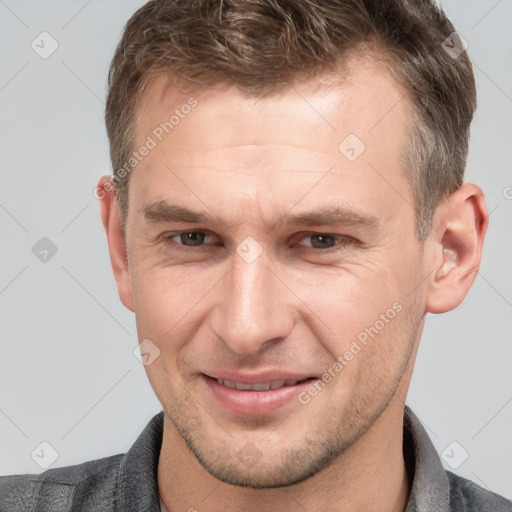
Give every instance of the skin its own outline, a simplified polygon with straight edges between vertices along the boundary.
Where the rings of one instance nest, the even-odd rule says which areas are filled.
[[[426,313],[443,313],[460,305],[477,275],[487,223],[487,213],[482,190],[467,182],[436,209],[431,236],[422,244],[416,238],[412,191],[400,155],[407,138],[406,126],[410,105],[400,85],[375,61],[353,58],[348,79],[341,84],[331,76],[318,77],[263,99],[247,98],[235,87],[224,83],[193,93],[198,105],[131,171],[128,214],[125,237],[113,192],[102,193],[101,208],[114,273],[123,305],[135,313],[139,341],[149,339],[160,349],[160,356],[145,369],[165,412],[163,442],[157,470],[160,497],[169,511],[266,511],[294,509],[310,511],[404,511],[411,485],[402,456],[403,410]],[[208,369],[231,368],[246,372],[280,368],[320,377],[347,351],[358,334],[373,324],[396,302],[402,309],[306,406],[296,401],[267,416],[245,416],[231,413],[214,402],[199,375]],[[174,89],[161,77],[152,80],[138,107],[137,146],[191,96]],[[314,227],[276,223],[276,218],[316,210],[327,205],[341,205],[379,220],[375,226],[344,223]],[[147,222],[142,207],[163,201],[221,217],[224,223]],[[366,150],[352,163],[337,148],[351,132],[364,142]],[[235,250],[250,235],[264,251],[254,262],[248,264]],[[183,231],[209,234],[197,247],[176,235],[167,246],[161,236]],[[237,455],[249,441],[262,455],[251,468],[241,463]],[[110,177],[103,176],[97,186],[103,188]],[[314,235],[333,234],[335,238],[320,239]]]

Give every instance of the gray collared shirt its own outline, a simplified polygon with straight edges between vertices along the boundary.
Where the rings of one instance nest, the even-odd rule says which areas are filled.
[[[157,480],[157,471],[163,431],[163,411],[154,416],[127,453],[116,455],[71,466],[50,469],[40,474],[15,475],[0,477],[0,512],[160,512],[160,505]],[[405,512],[512,512],[512,502],[444,469],[438,454],[418,419],[407,406],[404,413],[404,455],[412,481],[411,491]]]

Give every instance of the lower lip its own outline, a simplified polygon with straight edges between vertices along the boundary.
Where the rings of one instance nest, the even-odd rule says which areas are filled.
[[[216,379],[203,375],[200,376],[219,403],[226,409],[236,414],[251,415],[263,415],[270,414],[277,411],[294,400],[298,400],[298,395],[310,386],[315,379],[309,379],[299,383],[273,390],[272,389],[261,391],[233,389],[219,383]]]

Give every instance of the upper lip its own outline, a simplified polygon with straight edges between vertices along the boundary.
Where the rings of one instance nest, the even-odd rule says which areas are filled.
[[[257,373],[243,373],[231,370],[222,370],[214,371],[203,372],[204,374],[212,378],[226,380],[246,384],[257,384],[283,380],[294,380],[299,381],[314,377],[312,374],[293,373],[280,370],[264,371]]]

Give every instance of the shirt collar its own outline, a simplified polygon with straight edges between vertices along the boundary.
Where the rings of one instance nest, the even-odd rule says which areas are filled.
[[[160,511],[157,474],[159,457],[163,436],[163,428],[164,412],[162,411],[153,417],[132,446],[122,459],[119,469],[118,488],[115,510],[117,512],[156,512]]]
[[[448,478],[437,452],[424,428],[414,413],[406,406],[404,412],[404,424],[403,451],[412,484],[405,512],[448,512],[450,495]],[[160,450],[162,442],[164,413],[162,411],[152,418],[131,448],[122,459],[119,470],[119,485],[115,512],[155,512],[160,510],[157,473]]]
[[[409,498],[405,512],[449,512],[450,490],[448,477],[437,452],[424,428],[417,417],[408,406],[405,406],[404,415],[404,435],[403,448],[405,461],[409,463],[412,482]]]

